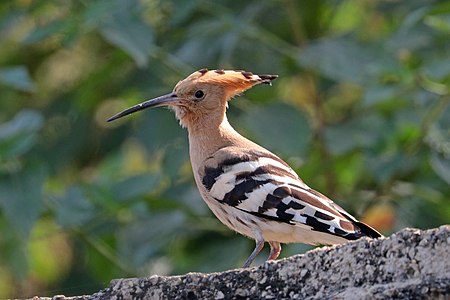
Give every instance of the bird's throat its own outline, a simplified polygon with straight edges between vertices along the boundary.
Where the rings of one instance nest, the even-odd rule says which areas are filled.
[[[240,140],[246,140],[241,135],[232,128],[225,116],[219,124],[214,124],[212,127],[211,121],[203,123],[203,126],[198,126],[202,124],[197,122],[196,126],[187,126],[189,134],[190,154],[192,162],[202,162],[207,158],[220,149],[238,144]]]

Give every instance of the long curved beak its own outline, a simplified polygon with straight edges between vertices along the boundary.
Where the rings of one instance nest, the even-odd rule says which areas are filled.
[[[144,109],[153,107],[164,106],[174,105],[180,102],[181,99],[177,97],[178,96],[174,93],[170,93],[170,94],[165,95],[152,99],[143,102],[127,109],[114,115],[108,119],[107,118],[107,122],[110,122],[122,117],[133,113]]]

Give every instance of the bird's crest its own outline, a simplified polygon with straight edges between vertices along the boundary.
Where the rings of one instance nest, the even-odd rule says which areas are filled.
[[[179,83],[178,85],[184,84],[207,83],[205,84],[219,85],[224,87],[233,95],[241,93],[257,84],[262,83],[271,84],[272,80],[276,79],[279,75],[257,75],[250,72],[239,70],[223,70],[221,69],[215,70],[202,69],[193,73]]]

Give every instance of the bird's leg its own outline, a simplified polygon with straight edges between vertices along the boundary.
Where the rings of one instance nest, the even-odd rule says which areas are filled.
[[[277,259],[281,251],[281,246],[279,242],[271,241],[269,244],[271,249],[270,254],[267,260],[273,260]]]
[[[245,268],[249,267],[255,258],[263,248],[264,246],[264,240],[256,240],[256,246],[252,253],[250,255],[245,262],[243,266],[243,268]]]

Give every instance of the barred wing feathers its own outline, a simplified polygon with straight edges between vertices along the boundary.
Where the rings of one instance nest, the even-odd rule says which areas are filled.
[[[378,232],[366,224],[359,222],[343,209],[328,198],[320,193],[308,187],[286,163],[276,156],[264,150],[252,150],[234,149],[230,147],[218,151],[208,160],[202,176],[202,184],[211,197],[220,203],[234,208],[241,211],[261,218],[293,225],[306,226],[312,230],[340,237],[349,240],[353,240],[365,236],[376,238],[381,236]]]

